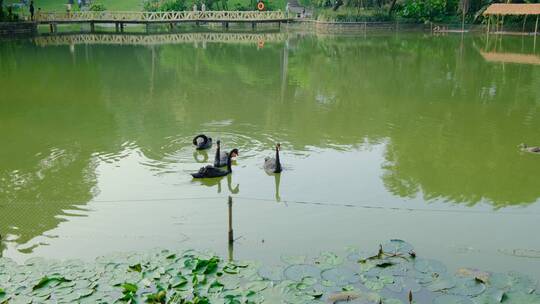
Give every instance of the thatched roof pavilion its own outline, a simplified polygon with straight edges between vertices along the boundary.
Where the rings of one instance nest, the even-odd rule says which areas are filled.
[[[540,15],[540,3],[536,4],[508,4],[496,3],[498,4],[493,4],[488,7],[483,13],[483,15]]]
[[[540,14],[540,3],[532,4],[509,4],[497,3],[489,6],[482,14],[489,17],[494,16],[519,15],[525,16],[525,18],[530,15],[536,15],[535,32],[535,36],[538,31],[538,22]],[[488,32],[489,30],[489,25],[491,17],[488,20]]]

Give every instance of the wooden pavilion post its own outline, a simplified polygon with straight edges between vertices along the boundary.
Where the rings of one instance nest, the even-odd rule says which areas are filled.
[[[535,33],[534,31],[535,37],[536,37],[538,30],[539,19],[539,15],[538,14],[536,18],[535,29]]]
[[[537,15],[535,26],[534,38],[534,42],[533,47],[534,52],[536,52],[536,43],[538,27],[539,17],[539,15]]]

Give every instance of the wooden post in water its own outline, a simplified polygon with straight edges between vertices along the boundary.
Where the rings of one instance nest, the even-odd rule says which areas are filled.
[[[95,26],[93,22],[91,22],[90,25],[90,31],[93,33],[95,30]]]
[[[119,24],[117,21],[115,24],[115,32],[118,33],[119,31]]]
[[[232,245],[234,242],[234,234],[232,226],[232,205],[233,201],[231,196],[229,196],[228,199],[228,241],[229,245]]]
[[[536,50],[536,43],[538,28],[539,18],[538,14],[537,16],[535,26],[534,38],[534,42],[533,47],[534,53]]]
[[[252,29],[254,30],[256,27],[256,22],[252,22]]]
[[[120,30],[123,34],[124,30],[124,23],[120,23]]]
[[[228,246],[228,258],[229,262],[232,262],[234,259],[234,245],[233,243],[229,243]]]

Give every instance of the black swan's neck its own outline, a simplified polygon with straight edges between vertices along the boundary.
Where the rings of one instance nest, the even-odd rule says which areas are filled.
[[[220,162],[220,143],[217,143],[217,148],[214,162],[215,164],[215,166],[219,167],[221,165]]]
[[[231,157],[232,159],[232,153],[229,153],[227,157],[227,171],[228,173],[232,173],[232,168],[231,161],[232,163]]]
[[[282,171],[282,167],[280,161],[279,153],[279,149],[280,148],[276,147],[276,167],[274,172],[276,173],[280,173]]]

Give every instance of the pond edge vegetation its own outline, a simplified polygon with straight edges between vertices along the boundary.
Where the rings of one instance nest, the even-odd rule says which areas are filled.
[[[460,268],[453,275],[442,262],[418,256],[413,247],[405,241],[394,239],[380,245],[377,249],[364,251],[348,248],[344,257],[331,252],[323,252],[315,257],[282,255],[280,265],[265,265],[252,261],[225,260],[210,252],[200,252],[192,250],[178,251],[160,249],[139,253],[125,253],[98,257],[93,263],[86,263],[78,260],[56,261],[33,257],[20,265],[7,258],[0,258],[0,303],[72,303],[167,303],[200,304],[207,303],[230,304],[282,303],[299,304],[344,303],[387,304],[403,304],[422,303],[447,304],[540,303],[538,282],[517,272],[493,273],[470,268]]]

